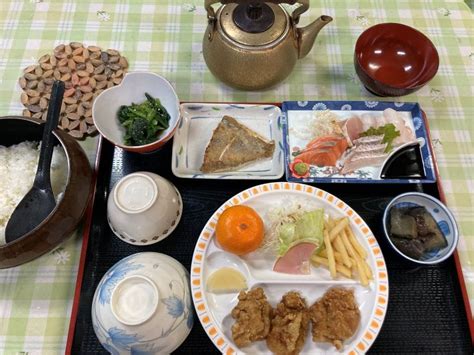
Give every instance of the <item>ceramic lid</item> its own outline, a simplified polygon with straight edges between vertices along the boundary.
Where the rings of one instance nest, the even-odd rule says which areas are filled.
[[[257,47],[262,46],[267,46],[283,37],[288,30],[289,26],[289,18],[287,13],[281,6],[270,3],[264,3],[263,10],[259,10],[248,16],[246,5],[240,5],[233,3],[221,6],[217,15],[220,28],[223,32],[225,36],[241,45]],[[247,16],[247,22],[243,21]],[[250,18],[255,16],[255,19]],[[258,22],[261,22],[259,26]]]

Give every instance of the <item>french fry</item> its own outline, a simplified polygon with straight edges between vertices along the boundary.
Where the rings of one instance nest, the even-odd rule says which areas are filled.
[[[347,225],[348,227],[349,222],[347,218],[343,218],[337,222],[331,230],[329,234],[330,241],[333,241],[337,235],[341,233],[344,229]]]
[[[367,256],[367,252],[366,251],[361,245],[356,238],[350,226],[347,226],[345,229],[346,234],[351,244],[357,252],[359,255],[361,259],[363,268],[368,279],[372,281],[373,277],[372,271],[370,267],[365,260]]]
[[[358,255],[350,243],[346,234],[344,231],[342,231],[340,236],[343,243],[349,255],[356,261],[356,258]]]
[[[328,221],[324,220],[324,229],[328,231],[332,230],[331,229],[331,225],[329,221],[328,219]]]
[[[357,268],[360,281],[363,286],[368,286],[368,279],[364,268],[362,263],[363,261],[357,255],[356,262]]]
[[[332,246],[330,241],[328,232],[324,230],[323,236],[324,234],[324,241],[328,257],[330,274],[331,274],[331,277],[335,278],[337,275],[336,268],[336,264]]]
[[[369,280],[373,280],[373,276],[372,271],[370,267],[366,261],[364,260],[362,260],[364,269],[367,277]]]
[[[343,265],[341,264],[336,263],[336,269],[339,273],[348,278],[352,278],[352,271]],[[314,254],[310,260],[314,263],[323,265],[327,267],[329,266],[329,260],[326,258],[319,256],[315,255]]]
[[[329,216],[327,220],[324,220],[324,230],[325,228],[328,232],[329,233],[333,227],[333,219],[330,217]]]
[[[347,226],[345,229],[345,231],[348,236],[349,240],[354,248],[358,253],[363,260],[367,257],[367,253],[365,249],[360,245],[350,227],[351,226]]]
[[[373,276],[371,268],[365,260],[367,257],[368,253],[358,241],[355,236],[350,227],[349,219],[345,217],[333,219],[329,217],[324,220],[323,239],[323,248],[318,253],[318,255],[313,255],[311,261],[314,266],[323,265],[329,269],[332,278],[336,277],[338,273],[346,277],[354,279],[358,279],[363,286],[368,286],[369,280],[373,280]]]
[[[344,244],[347,249],[350,256],[355,259],[355,268],[357,269],[360,281],[363,286],[368,286],[368,279],[366,274],[366,270],[364,268],[362,264],[362,260],[359,255],[354,249],[350,242],[348,237],[344,230],[341,233],[341,237]]]
[[[336,264],[339,264],[344,265],[344,262],[341,253],[337,251],[334,251],[335,261],[336,259]],[[326,249],[322,249],[317,255],[318,255],[324,258],[327,258],[327,253]],[[351,262],[351,269],[355,264],[355,260],[350,257],[348,257],[350,262]]]
[[[328,222],[327,220],[328,225],[330,228],[331,229],[333,228],[334,224],[334,220],[330,217],[328,217]]]
[[[339,252],[341,255],[343,259],[343,264],[350,268],[352,267],[352,262],[351,262],[347,253],[347,251],[342,241],[340,236],[338,234],[334,240],[334,246],[335,250]]]

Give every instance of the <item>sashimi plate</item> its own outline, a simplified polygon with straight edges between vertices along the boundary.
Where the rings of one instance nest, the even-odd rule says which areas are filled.
[[[275,180],[281,178],[284,173],[284,167],[283,130],[280,122],[281,116],[281,111],[279,107],[273,105],[233,104],[189,103],[180,104],[180,111],[182,118],[173,139],[172,162],[172,170],[175,175],[182,178],[219,179],[236,179],[249,180],[253,179],[264,180]],[[203,160],[205,151],[215,129],[225,115],[231,116],[266,139],[275,141],[275,148],[272,158],[258,161],[229,172],[204,173],[200,170]]]
[[[365,353],[373,343],[381,328],[387,310],[389,286],[386,265],[380,248],[370,229],[360,216],[348,205],[333,195],[315,187],[297,183],[278,182],[259,185],[245,190],[225,202],[212,216],[206,224],[199,237],[194,251],[191,268],[191,286],[193,300],[198,317],[204,329],[217,348],[224,354],[270,353],[265,341],[257,341],[246,347],[240,349],[234,343],[231,330],[234,320],[230,315],[231,311],[238,303],[238,293],[215,294],[208,290],[206,284],[210,274],[223,267],[230,267],[236,269],[246,278],[248,289],[255,287],[262,287],[271,305],[275,307],[287,291],[298,291],[306,300],[308,307],[320,298],[331,287],[338,286],[354,290],[354,294],[360,311],[361,321],[355,334],[345,342],[342,350],[338,351],[332,344],[313,342],[309,331],[301,354],[320,354],[341,353],[354,354]],[[268,213],[275,208],[283,208],[294,200],[311,208],[323,208],[326,215],[332,218],[347,217],[351,228],[355,236],[368,255],[366,261],[373,273],[373,278],[367,287],[362,286],[358,280],[345,278],[341,276],[332,279],[328,270],[322,267],[311,267],[311,273],[306,275],[291,275],[272,271],[275,258],[261,249],[240,257],[222,250],[217,243],[215,236],[215,227],[221,213],[230,206],[241,204],[251,207],[262,217],[266,230],[269,224]]]
[[[366,101],[288,101],[282,103],[285,153],[285,167],[287,180],[297,182],[375,183],[405,183],[436,182],[433,164],[433,158],[421,108],[418,103]],[[390,175],[384,173],[390,165],[403,169],[411,169],[411,171],[396,171]],[[407,153],[397,163],[395,160],[403,150]]]

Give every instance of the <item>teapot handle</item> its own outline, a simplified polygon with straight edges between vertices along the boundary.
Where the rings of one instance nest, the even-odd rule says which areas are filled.
[[[266,2],[276,4],[284,3],[292,5],[296,3],[302,5],[295,9],[291,15],[292,19],[296,25],[298,24],[301,14],[308,10],[309,6],[309,0],[265,0],[261,2]],[[240,4],[252,2],[256,0],[205,0],[205,8],[207,12],[207,17],[210,23],[214,21],[216,16],[215,11],[212,7],[213,4],[219,3],[223,4],[236,3]]]

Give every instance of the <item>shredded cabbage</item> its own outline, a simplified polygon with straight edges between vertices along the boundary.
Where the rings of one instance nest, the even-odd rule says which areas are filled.
[[[263,247],[264,250],[275,252],[280,256],[284,255],[292,246],[302,242],[308,242],[313,243],[319,248],[323,243],[324,210],[308,206],[304,207],[299,203],[295,204],[290,204],[285,208],[276,208],[270,211],[267,215],[271,222],[270,226],[266,232]]]

